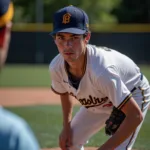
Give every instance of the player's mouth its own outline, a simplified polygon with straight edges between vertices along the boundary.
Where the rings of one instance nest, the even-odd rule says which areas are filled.
[[[73,55],[75,53],[69,52],[65,52],[64,55],[70,56],[68,55]]]

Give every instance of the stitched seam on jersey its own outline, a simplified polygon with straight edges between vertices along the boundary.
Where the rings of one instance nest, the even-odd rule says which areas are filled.
[[[125,105],[132,95],[131,92],[124,100],[117,108],[120,109]]]
[[[95,85],[98,85],[96,84],[100,82],[97,81],[100,77],[105,76],[105,72],[108,72],[114,75],[115,76],[119,77],[118,74],[115,74],[109,71],[108,68],[112,67],[116,69],[117,69],[114,65],[110,65],[106,67],[103,72],[100,73],[100,74],[95,81]],[[108,75],[107,77],[110,79],[110,77]],[[102,90],[97,90],[100,91]],[[103,94],[105,95],[104,92]]]
[[[109,68],[113,68],[117,70],[116,66],[114,65],[110,65],[106,67],[103,71],[104,72],[101,72],[99,76],[101,76],[105,75],[105,72],[108,72],[118,77],[120,76],[117,74],[115,74],[109,71]],[[118,73],[118,72],[117,71],[117,73]]]
[[[60,93],[54,90],[52,86],[51,85],[51,90],[55,93],[59,95],[63,95],[67,93],[69,92],[61,93]]]

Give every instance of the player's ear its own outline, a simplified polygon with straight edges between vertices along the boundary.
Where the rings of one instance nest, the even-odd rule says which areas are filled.
[[[91,34],[92,33],[88,32],[85,37],[85,41],[87,45],[88,44],[91,36]]]

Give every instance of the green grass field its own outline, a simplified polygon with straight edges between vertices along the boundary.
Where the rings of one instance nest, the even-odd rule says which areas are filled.
[[[33,130],[42,148],[49,147],[57,147],[58,145],[58,136],[61,130],[62,120],[61,115],[62,117],[61,107],[59,106],[46,106],[41,106],[20,107],[6,108],[22,117],[29,123]],[[31,66],[25,65],[10,65],[5,67],[0,76],[0,87],[49,87],[51,82],[48,67],[48,65]],[[150,150],[149,142],[150,136],[150,130],[149,126],[150,122],[150,113],[149,111],[146,117],[146,118],[139,135],[136,142],[133,148],[137,148],[139,150]],[[89,146],[98,146],[102,144],[108,137],[104,134],[104,130],[102,130],[93,137],[90,141],[88,145]],[[150,82],[150,67],[148,66],[141,66],[141,71],[146,75]],[[78,106],[76,106],[74,110],[74,115],[77,110],[78,110]]]
[[[0,87],[49,87],[51,82],[50,79],[49,69],[49,65],[7,65],[3,70],[1,73],[0,78]],[[141,66],[141,70],[146,76],[149,80],[150,82],[150,66],[142,65]]]
[[[4,69],[2,71],[0,77],[0,87],[46,87],[50,86],[50,78],[49,69],[49,65],[6,65]]]
[[[61,106],[57,106],[53,105],[55,106],[38,106],[26,107],[22,107],[6,108],[9,110],[16,113],[17,114],[25,119],[29,124],[32,128],[42,148],[49,147],[57,147],[58,145],[58,137],[62,127],[62,120],[61,116],[62,116],[61,110]],[[149,142],[150,138],[150,130],[149,126],[150,122],[150,110],[147,115],[144,123],[138,137],[134,147],[135,148],[139,150],[150,150]],[[92,138],[91,139],[87,145],[88,146],[100,146],[108,137],[104,134],[104,130],[103,130],[99,132]],[[74,110],[74,115],[78,108],[80,107],[76,106]]]

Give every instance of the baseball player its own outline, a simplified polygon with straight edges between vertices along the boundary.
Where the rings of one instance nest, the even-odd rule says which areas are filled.
[[[1,107],[0,108],[0,150],[38,150],[40,149],[37,140],[34,135],[29,126],[23,119],[16,115],[8,111]],[[0,68],[1,70],[3,65],[4,65],[7,55],[9,44],[11,32],[11,22],[13,15],[13,5],[11,1],[9,0],[0,0]]]
[[[52,90],[60,96],[63,114],[63,128],[59,138],[59,144],[62,150],[83,150],[83,147],[92,136],[104,127],[106,134],[111,137],[102,145],[97,150],[131,150],[134,143],[144,120],[150,101],[150,88],[149,83],[145,76],[140,72],[140,68],[128,57],[115,50],[105,47],[99,47],[89,44],[88,45],[90,39],[89,22],[87,14],[81,9],[73,6],[67,6],[55,12],[53,20],[53,24],[54,28],[51,34],[58,49],[59,53],[50,63],[50,71],[52,82]],[[72,103],[72,97],[75,97],[81,104],[81,108],[72,119],[73,104]]]

